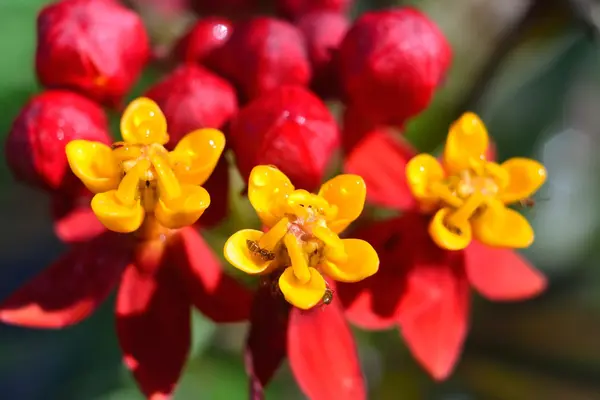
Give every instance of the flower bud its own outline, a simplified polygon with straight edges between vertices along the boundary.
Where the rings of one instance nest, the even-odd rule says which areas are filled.
[[[353,105],[376,121],[389,124],[403,124],[406,120],[422,111],[430,102],[436,88],[444,76],[451,61],[451,48],[441,31],[425,15],[413,8],[401,8],[392,10],[368,12],[362,15],[349,30],[340,47],[340,65],[341,77],[346,94]]]
[[[116,105],[137,80],[150,54],[149,40],[142,21],[138,15],[113,0],[64,0],[46,6],[39,14],[37,24],[36,70],[39,81],[46,87],[62,87],[76,90],[98,101],[111,105]]]
[[[199,66],[188,64],[179,67],[161,81],[149,89],[146,95],[157,103],[166,116],[170,139],[169,146],[173,147],[183,136],[192,131],[201,128],[221,128],[237,111],[237,98],[234,90],[228,82],[205,69]]]
[[[285,16],[294,19],[301,17],[306,14],[317,11],[327,11],[339,13],[346,13],[353,4],[353,0],[277,0],[277,7],[279,12]]]
[[[283,86],[262,95],[244,107],[232,121],[230,135],[230,144],[235,154],[237,166],[246,182],[253,167],[257,165],[274,165],[290,178],[295,187],[310,190],[316,190],[321,183],[328,163],[339,144],[339,129],[333,117],[323,102],[311,92],[301,86]]]
[[[178,43],[175,48],[176,56],[179,60],[186,62],[199,63],[204,63],[208,61],[216,48],[221,47],[230,37],[232,30],[232,26],[231,22],[224,18],[212,17],[198,20]]]
[[[298,28],[301,30],[305,37],[310,61],[313,69],[313,74],[312,89],[322,97],[333,97],[340,93],[340,84],[338,70],[338,63],[337,50],[346,33],[349,26],[349,20],[343,15],[338,13],[325,11],[323,12],[315,12],[304,15],[297,23]]]
[[[240,88],[248,99],[252,99],[265,92],[286,84],[307,85],[311,76],[310,65],[306,51],[304,38],[298,28],[284,21],[266,17],[258,17],[236,25],[230,39],[220,48],[215,52],[215,67],[220,73],[229,78]]]
[[[5,148],[8,166],[16,178],[29,184],[48,190],[70,191],[76,185],[79,190],[80,184],[71,173],[66,159],[65,144],[74,139],[83,139],[107,143],[111,143],[106,117],[101,107],[83,96],[71,92],[59,90],[50,90],[37,95],[28,102],[14,121],[8,136]]]

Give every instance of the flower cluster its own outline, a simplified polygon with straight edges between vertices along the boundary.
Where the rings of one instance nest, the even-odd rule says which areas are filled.
[[[36,72],[45,91],[33,97],[15,120],[6,144],[8,165],[17,179],[44,190],[51,198],[57,236],[71,247],[66,254],[0,304],[0,321],[38,328],[61,328],[84,320],[119,283],[116,307],[117,332],[125,363],[148,398],[166,398],[174,391],[189,352],[191,305],[217,323],[250,321],[244,356],[252,398],[262,398],[266,386],[286,356],[300,388],[312,399],[339,398],[366,399],[367,393],[349,321],[368,329],[386,329],[397,324],[416,358],[439,380],[448,376],[459,354],[467,329],[470,284],[492,300],[523,299],[543,291],[546,279],[512,250],[529,246],[535,237],[526,219],[508,206],[531,196],[547,178],[544,167],[531,159],[517,158],[498,164],[489,153],[489,136],[480,118],[467,112],[450,129],[441,161],[428,154],[417,155],[406,142],[389,134],[385,127],[400,127],[427,107],[451,64],[451,47],[435,24],[414,7],[367,12],[350,22],[347,15],[351,0],[276,0],[271,17],[259,15],[257,0],[191,0],[191,7],[202,15],[172,47],[167,60],[152,59],[149,36],[140,17],[114,0],[63,0],[40,10],[37,28]],[[256,288],[248,288],[227,274],[197,229],[224,228],[231,197],[251,203],[263,226],[237,226],[219,251],[238,270],[258,277]],[[124,99],[150,61],[175,67],[124,108]],[[360,217],[366,202],[405,211],[402,216],[386,221],[367,221],[354,231],[349,225]],[[120,112],[120,141],[111,140],[104,106]],[[230,174],[234,167],[248,184],[243,193],[231,193]],[[341,128],[325,101],[340,101],[344,109]],[[341,152],[346,173],[325,179]]]

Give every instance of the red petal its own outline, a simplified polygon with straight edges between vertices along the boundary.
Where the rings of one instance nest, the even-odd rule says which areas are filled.
[[[9,324],[40,328],[61,328],[79,322],[91,314],[108,295],[117,281],[123,268],[130,258],[129,252],[118,242],[121,237],[111,233],[106,233],[91,241],[73,245],[70,250],[47,269],[20,288],[0,305],[0,320]]]
[[[68,197],[57,193],[52,199],[52,213],[55,220],[54,225],[54,229],[56,234],[61,241],[68,243],[88,241],[105,231],[104,227],[99,221],[90,208],[90,196]]]
[[[432,244],[430,253],[423,253],[423,258],[408,275],[400,313],[399,322],[406,343],[415,357],[436,380],[444,380],[449,376],[460,354],[467,331],[467,324],[470,305],[469,286],[461,264],[462,258],[460,253],[446,254]]]
[[[252,308],[250,327],[245,350],[245,363],[247,372],[250,378],[250,399],[264,399],[264,389],[275,373],[286,356],[287,352],[287,336],[288,316],[287,304],[278,296],[274,296],[270,285],[265,285],[256,292]]]
[[[199,221],[200,226],[204,228],[210,228],[215,226],[222,222],[227,217],[229,209],[229,187],[230,183],[229,172],[229,166],[226,158],[222,156],[211,176],[203,186],[210,193],[210,206],[201,217]]]
[[[162,266],[155,275],[141,273],[133,263],[124,272],[118,293],[116,308],[116,324],[118,337],[124,356],[124,362],[133,373],[142,392],[149,398],[168,398],[173,391],[186,361],[190,344],[190,304],[185,292],[181,290],[179,277],[167,266]]]
[[[353,336],[344,317],[342,309],[338,301],[334,300],[331,304],[308,311],[302,311],[296,308],[291,309],[288,331],[288,355],[291,368],[301,389],[307,397],[313,400],[329,400],[337,398],[351,400],[367,399],[367,395]]]
[[[546,277],[536,269],[524,258],[516,252],[510,249],[501,249],[488,247],[478,242],[474,242],[465,250],[466,260],[466,273],[471,284],[477,291],[490,300],[519,300],[529,298],[537,295],[544,291],[547,285]]]
[[[346,159],[344,168],[346,172],[361,175],[365,180],[367,187],[367,199],[374,204],[381,206],[403,210],[415,206],[415,200],[406,182],[405,168],[407,163],[416,153],[404,139],[392,137],[390,133],[384,130],[374,130],[358,143]]]
[[[357,283],[337,283],[337,295],[346,309],[346,316],[350,322],[364,329],[379,330],[391,328],[397,324],[398,309],[404,284],[406,270],[409,259],[402,254],[405,241],[411,239],[411,222],[404,217],[378,222],[376,222],[352,232],[350,236],[368,241],[378,252],[380,259],[380,269],[375,275]]]
[[[169,246],[169,256],[171,261],[181,274],[190,300],[202,313],[216,322],[224,323],[244,321],[248,319],[252,302],[252,292],[233,278],[224,273],[220,262],[211,249],[194,228],[186,228],[181,230],[178,237]]]

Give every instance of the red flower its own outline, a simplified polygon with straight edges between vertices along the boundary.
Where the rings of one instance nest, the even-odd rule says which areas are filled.
[[[72,241],[69,251],[0,304],[0,320],[13,325],[55,329],[75,324],[89,316],[117,285],[118,289],[116,308],[117,333],[126,365],[131,369],[142,391],[148,398],[165,398],[172,393],[187,358],[190,342],[190,313],[192,305],[216,322],[236,322],[249,318],[252,292],[224,273],[218,259],[196,230],[189,226],[199,218],[195,208],[206,207],[210,201],[208,193],[198,185],[210,174],[224,146],[223,134],[213,129],[194,131],[179,142],[175,150],[169,153],[161,146],[168,141],[165,118],[156,104],[146,98],[137,100],[127,109],[121,122],[123,140],[110,147],[95,141],[81,140],[81,136],[72,137],[66,149],[71,167],[87,186],[96,189],[91,210],[88,192],[55,194],[53,205],[53,214],[62,217],[56,228],[66,240]],[[68,123],[78,116],[71,111],[67,114],[59,113],[45,115],[50,126],[69,127]],[[165,193],[174,187],[192,194],[183,198],[184,208],[179,210],[178,197],[165,199]],[[64,138],[49,135],[45,144],[56,149]],[[133,232],[129,236],[105,230],[98,220],[112,229]],[[127,207],[143,211],[142,220]],[[133,204],[120,201],[127,196],[133,196]],[[161,185],[165,192],[156,192],[156,185]],[[156,156],[170,155],[166,162]],[[150,166],[145,154],[157,164]],[[139,179],[146,179],[146,185],[139,185]],[[148,169],[143,171],[139,166],[145,163]],[[63,142],[60,154],[66,154]],[[142,200],[150,212],[140,206]],[[151,209],[152,202],[159,203]]]
[[[220,48],[215,53],[215,67],[218,71],[238,85],[247,99],[252,99],[265,92],[285,84],[294,84],[305,85],[309,83],[311,76],[310,65],[306,51],[304,38],[298,28],[287,22],[269,17],[257,17],[236,25],[230,39]]]
[[[313,400],[340,398],[355,400],[367,399],[367,394],[354,339],[343,312],[341,305],[334,295],[333,303],[306,311],[290,306],[283,298],[274,294],[273,289],[276,279],[264,283],[256,293],[253,303],[250,321],[250,330],[247,338],[245,354],[246,370],[250,378],[250,399],[264,399],[263,391],[283,361],[287,356],[296,381],[306,396]]]
[[[353,4],[353,0],[277,0],[278,11],[284,15],[292,19],[296,19],[305,15],[311,12],[320,11],[329,11],[342,14],[348,11]]]
[[[546,278],[512,249],[487,246],[474,240],[464,250],[454,251],[442,248],[432,240],[430,222],[432,218],[416,209],[417,202],[407,183],[405,168],[412,156],[408,147],[385,132],[377,131],[367,136],[351,153],[346,164],[346,171],[363,176],[368,188],[368,199],[373,203],[405,211],[402,216],[386,221],[373,223],[352,234],[369,241],[377,250],[381,261],[380,273],[357,284],[349,285],[338,284],[338,293],[350,321],[366,329],[386,329],[398,325],[409,348],[415,357],[436,380],[443,380],[449,376],[459,356],[468,329],[471,286],[490,300],[506,301],[527,299],[542,292],[546,286]]]
[[[436,88],[444,76],[451,60],[451,51],[449,43],[433,22],[420,12],[410,7],[391,10],[367,12],[357,19],[346,35],[340,47],[341,78],[349,101],[373,120],[382,123],[402,125],[406,120],[422,111],[429,103]]]
[[[230,21],[224,18],[215,17],[199,19],[177,44],[175,50],[177,58],[183,61],[202,64],[208,61],[216,48],[221,47],[230,37],[232,30],[232,25]]]
[[[324,12],[315,12],[307,14],[298,20],[297,25],[305,36],[307,45],[309,58],[313,69],[313,75],[312,88],[323,97],[332,97],[337,96],[340,92],[340,86],[337,61],[337,50],[348,28],[349,24],[348,18],[339,13],[322,11]]]
[[[46,87],[65,87],[77,90],[98,101],[112,105],[116,105],[135,82],[149,57],[149,39],[139,16],[113,0],[64,0],[47,6],[40,12],[37,22],[36,72],[40,81]]]
[[[316,189],[321,183],[328,163],[339,143],[339,130],[333,117],[323,102],[308,90],[297,86],[282,86],[257,98],[242,109],[232,122],[230,134],[230,143],[235,154],[237,166],[246,182],[253,167],[262,164],[266,165],[271,164],[276,166],[290,178],[296,187],[311,190]]]

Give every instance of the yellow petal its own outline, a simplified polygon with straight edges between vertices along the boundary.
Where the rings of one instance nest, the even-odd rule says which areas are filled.
[[[472,231],[471,226],[468,220],[461,222],[459,226],[450,226],[447,221],[450,214],[453,210],[449,208],[443,208],[434,215],[429,226],[429,233],[435,243],[441,248],[449,250],[462,250],[468,246],[472,239]]]
[[[68,143],[65,149],[68,162],[70,167],[73,172],[84,184],[92,193],[99,193],[108,191],[114,189],[118,186],[121,176],[118,164],[113,158],[112,153],[112,149],[108,146],[102,143],[84,140],[73,140]]]
[[[268,273],[270,264],[274,265],[273,261],[262,259],[260,255],[250,250],[249,242],[257,243],[263,234],[261,230],[245,229],[237,232],[230,237],[226,242],[224,246],[224,256],[229,263],[238,269],[248,274],[255,275]]]
[[[128,143],[145,145],[155,143],[162,145],[166,144],[169,139],[167,132],[167,124],[166,119],[159,107],[152,99],[141,97],[134,100],[128,105],[123,114],[121,120],[120,127],[123,140]]]
[[[136,231],[141,225],[145,216],[145,212],[139,200],[130,206],[122,204],[116,195],[116,189],[102,193],[96,194],[91,201],[91,207],[94,213],[101,223],[109,230],[121,233],[130,233]]]
[[[329,204],[337,207],[337,213],[334,218],[328,221],[328,227],[334,232],[339,233],[345,229],[351,222],[358,218],[363,210],[366,196],[366,184],[361,176],[350,174],[342,174],[328,181],[322,185],[319,192],[319,196],[323,197]]]
[[[540,163],[534,160],[525,158],[511,158],[500,165],[507,173],[509,177],[507,187],[500,193],[500,199],[507,204],[522,200],[531,196],[542,186],[546,179],[547,175],[545,167]]]
[[[155,216],[159,223],[165,227],[171,229],[177,229],[194,224],[200,217],[210,204],[210,197],[207,191],[203,188],[199,186],[189,185],[181,185],[181,197],[174,199],[165,199],[161,196],[158,200],[155,210]]]
[[[210,176],[217,164],[225,146],[225,138],[222,132],[216,129],[211,129],[207,128],[193,131],[182,138],[178,143],[173,152],[169,153],[169,159],[175,173],[181,182],[196,185],[202,185]]]
[[[444,165],[448,174],[452,175],[470,167],[471,163],[469,160],[483,160],[489,143],[489,139],[486,127],[479,117],[475,114],[471,112],[466,112],[450,128],[444,150]]]
[[[516,211],[505,207],[501,202],[491,202],[481,214],[472,220],[473,233],[476,239],[485,244],[492,247],[517,248],[525,248],[530,246],[534,240],[534,232],[527,219]]]
[[[326,287],[326,282],[320,273],[314,268],[309,268],[310,274],[310,278],[306,283],[302,283],[296,276],[292,267],[288,267],[279,278],[279,287],[285,298],[292,305],[301,309],[307,310],[320,303],[325,293]]]
[[[436,194],[431,192],[432,185],[439,182],[444,179],[445,175],[443,168],[436,158],[428,154],[421,154],[414,157],[407,163],[406,170],[406,176],[409,187],[414,196],[420,200],[432,200],[437,197]]]
[[[253,168],[249,178],[248,196],[251,203],[258,215],[264,225],[271,227],[283,217],[283,208],[286,204],[287,198],[294,188],[288,177],[275,167],[271,166],[261,165]]]
[[[324,273],[337,281],[346,282],[358,282],[376,273],[379,267],[379,258],[377,253],[373,247],[366,241],[358,239],[342,239],[345,251],[348,257],[345,262],[333,262],[329,259],[321,266]]]

